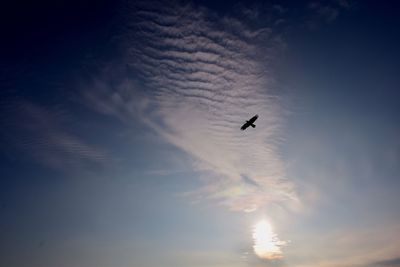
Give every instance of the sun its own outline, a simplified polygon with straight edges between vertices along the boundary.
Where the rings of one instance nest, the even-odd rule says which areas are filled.
[[[279,259],[283,257],[283,253],[282,252],[281,247],[287,243],[279,240],[277,236],[273,231],[271,224],[267,220],[262,220],[255,225],[253,229],[253,236],[254,244],[253,248],[256,255],[261,258],[268,259]]]

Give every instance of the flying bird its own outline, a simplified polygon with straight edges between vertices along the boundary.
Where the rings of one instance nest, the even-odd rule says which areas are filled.
[[[250,119],[251,120],[246,121],[246,123],[241,126],[241,130],[244,130],[250,126],[252,126],[254,128],[257,126],[253,123],[257,120],[258,116],[257,114]]]

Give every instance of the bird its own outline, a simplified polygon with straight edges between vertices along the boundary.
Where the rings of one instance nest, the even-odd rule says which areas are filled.
[[[251,126],[254,128],[257,126],[253,123],[257,120],[258,116],[258,114],[254,115],[256,116],[253,116],[250,120],[246,121],[246,123],[242,125],[240,129],[243,130],[247,129],[250,125]]]

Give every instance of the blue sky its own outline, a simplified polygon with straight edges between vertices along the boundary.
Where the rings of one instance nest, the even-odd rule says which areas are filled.
[[[398,118],[400,43],[398,5],[393,1],[386,2],[333,0],[291,3],[287,1],[222,3],[207,1],[168,1],[66,2],[34,4],[24,3],[6,6],[7,15],[3,16],[0,73],[1,134],[0,225],[0,257],[6,266],[113,266],[117,267],[196,266],[302,266],[316,267],[339,266],[399,266],[399,187],[400,131]],[[240,132],[240,126],[254,114],[260,114],[255,127]]]

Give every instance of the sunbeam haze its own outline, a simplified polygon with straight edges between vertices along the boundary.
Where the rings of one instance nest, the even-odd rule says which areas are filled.
[[[253,247],[255,254],[261,258],[274,260],[272,259],[279,259],[283,257],[283,253],[281,247],[287,244],[287,242],[279,240],[277,236],[273,231],[271,224],[267,220],[262,220],[254,226],[253,233],[254,245]]]

